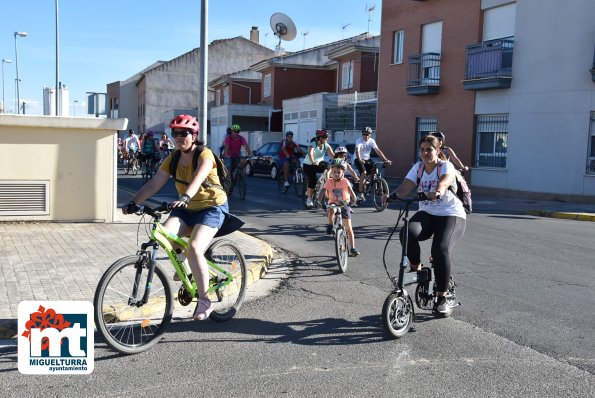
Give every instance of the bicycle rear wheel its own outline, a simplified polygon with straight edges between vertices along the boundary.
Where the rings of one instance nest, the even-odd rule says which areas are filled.
[[[297,167],[294,174],[294,182],[293,180],[294,188],[295,192],[298,197],[302,197],[304,195],[305,191],[305,178],[303,174],[303,171],[301,167]]]
[[[349,255],[347,237],[345,232],[344,227],[340,226],[336,231],[335,236],[335,246],[337,261],[339,268],[342,273],[345,273],[347,269]]]
[[[246,177],[245,172],[246,171],[242,170],[237,173],[237,178],[238,192],[241,200],[244,200],[246,195]]]
[[[140,304],[146,289],[149,271],[146,264],[147,260],[139,256],[135,255],[123,258],[117,261],[109,267],[100,280],[95,293],[94,302],[94,312],[95,324],[99,333],[108,346],[124,354],[135,354],[147,350],[159,342],[172,318],[173,308],[173,296],[169,279],[160,265],[155,265],[148,304]],[[133,295],[133,289],[138,291]]]
[[[374,181],[373,192],[373,201],[375,209],[380,212],[386,209],[387,203],[382,204],[382,199],[383,195],[388,194],[389,190],[388,183],[383,178],[379,178]]]
[[[212,243],[204,254],[206,258],[214,263],[225,271],[225,274],[213,268],[209,269],[215,271],[216,275],[211,277],[211,282],[220,283],[228,280],[231,276],[233,279],[230,283],[218,289],[209,296],[214,305],[214,309],[210,316],[211,319],[219,322],[227,320],[233,317],[241,307],[244,300],[247,286],[248,278],[245,258],[238,247],[230,241],[226,240],[219,240]]]
[[[409,296],[405,296],[402,291],[396,291],[389,294],[384,303],[382,311],[382,316],[384,329],[394,338],[399,338],[406,334],[411,327],[413,320],[413,304]]]

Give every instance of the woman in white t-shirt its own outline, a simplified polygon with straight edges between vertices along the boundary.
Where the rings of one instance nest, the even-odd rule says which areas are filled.
[[[450,251],[462,237],[466,228],[466,215],[462,203],[449,188],[455,181],[455,169],[452,163],[448,162],[442,152],[438,138],[428,135],[420,140],[419,148],[422,161],[415,164],[409,171],[402,184],[394,191],[400,197],[404,197],[417,187],[417,192],[424,192],[429,200],[419,202],[419,211],[410,219],[408,231],[408,240],[407,253],[413,271],[421,269],[421,252],[419,242],[434,236],[431,248],[438,300],[435,305],[433,310],[443,315],[449,315],[451,310],[445,299],[451,272]],[[423,172],[419,171],[423,166]]]

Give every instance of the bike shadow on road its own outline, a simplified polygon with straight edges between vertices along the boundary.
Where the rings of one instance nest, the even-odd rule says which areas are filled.
[[[380,315],[369,315],[354,321],[338,318],[328,318],[314,319],[297,322],[275,322],[267,320],[248,318],[235,318],[225,323],[186,321],[173,323],[168,329],[168,333],[198,332],[208,334],[224,334],[232,337],[220,338],[210,336],[203,338],[198,338],[191,341],[200,342],[244,342],[258,343],[263,342],[271,344],[288,343],[302,345],[317,346],[352,345],[378,343],[391,340],[385,333],[382,327]],[[173,340],[165,343],[180,343],[185,341]]]

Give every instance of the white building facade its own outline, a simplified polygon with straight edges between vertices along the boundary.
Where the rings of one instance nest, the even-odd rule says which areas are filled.
[[[475,161],[471,182],[476,186],[518,191],[547,193],[574,196],[595,196],[595,78],[591,71],[595,66],[594,54],[595,42],[595,2],[591,0],[573,0],[565,3],[555,0],[520,0],[516,2],[501,0],[481,0],[484,16],[483,37],[484,43],[491,35],[514,38],[511,87],[503,90],[481,90],[476,92],[475,110],[476,136]]]

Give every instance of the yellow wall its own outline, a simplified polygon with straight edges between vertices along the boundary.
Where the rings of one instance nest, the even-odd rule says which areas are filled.
[[[49,215],[32,215],[22,216],[0,215],[0,221],[19,220],[88,221],[112,222],[116,203],[116,131],[127,129],[127,119],[71,118],[44,116],[12,115],[0,115],[0,157],[2,165],[0,169],[0,181],[15,180],[49,180]]]

